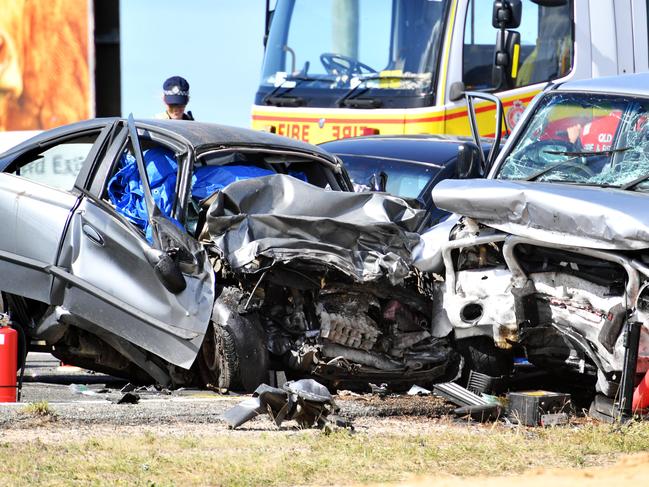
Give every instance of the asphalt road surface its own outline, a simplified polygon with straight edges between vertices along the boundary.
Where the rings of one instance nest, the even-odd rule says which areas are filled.
[[[171,391],[140,388],[132,392],[139,396],[138,404],[118,404],[124,393],[120,391],[128,384],[124,380],[74,367],[62,366],[58,360],[46,353],[30,353],[26,364],[20,403],[0,403],[0,427],[9,427],[22,417],[27,404],[46,401],[55,412],[59,420],[80,424],[102,424],[129,425],[182,423],[206,423],[221,422],[220,414],[249,396],[230,393],[225,395],[210,391],[195,389],[182,389]],[[357,417],[416,416],[438,417],[450,412],[454,408],[436,397],[400,396],[379,397],[375,395],[358,395],[350,393],[342,393],[336,397],[336,402],[341,408],[341,414],[352,420]]]

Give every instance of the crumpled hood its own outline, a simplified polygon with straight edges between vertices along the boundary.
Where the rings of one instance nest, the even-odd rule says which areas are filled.
[[[433,189],[432,194],[435,205],[442,209],[472,218],[482,223],[507,233],[532,238],[543,241],[568,245],[602,249],[635,250],[649,248],[649,196],[642,193],[612,189],[553,183],[545,183],[490,179],[475,179],[471,180],[444,180]]]
[[[394,283],[400,282],[410,271],[412,250],[419,241],[419,235],[414,233],[425,215],[425,211],[413,209],[402,199],[382,193],[354,193],[325,190],[286,175],[273,175],[235,182],[215,194],[208,210],[202,239],[209,238],[221,251],[233,269],[240,272],[253,272],[257,270],[256,261],[258,257],[266,257],[273,263],[299,261],[336,268],[360,282],[370,281],[385,277]]]

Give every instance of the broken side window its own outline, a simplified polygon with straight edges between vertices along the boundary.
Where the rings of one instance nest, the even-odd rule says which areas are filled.
[[[116,211],[143,231],[149,241],[151,240],[148,211],[144,195],[143,185],[138,170],[132,146],[129,144],[122,152],[112,174],[108,179],[106,194],[107,200],[115,207]],[[155,203],[165,217],[173,220],[173,210],[176,199],[176,187],[178,175],[178,164],[174,151],[159,144],[145,143],[141,141],[143,148],[143,158],[152,195]]]

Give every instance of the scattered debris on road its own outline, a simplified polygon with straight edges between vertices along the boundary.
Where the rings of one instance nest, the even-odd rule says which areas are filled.
[[[327,388],[312,379],[302,379],[302,380],[286,382],[281,389],[263,384],[256,389],[252,397],[225,412],[222,417],[233,429],[238,427],[257,416],[266,412],[278,428],[284,420],[295,420],[301,428],[341,426],[351,428],[351,424],[343,419],[334,415],[339,409]]]
[[[568,414],[572,409],[570,394],[544,391],[528,391],[526,392],[511,392],[507,394],[508,406],[508,418],[513,422],[529,426],[550,425],[551,423],[558,424],[566,424]],[[555,415],[566,415],[566,422],[563,418]]]
[[[116,404],[138,404],[140,400],[140,396],[139,395],[132,392],[126,392],[121,398],[116,401]]]

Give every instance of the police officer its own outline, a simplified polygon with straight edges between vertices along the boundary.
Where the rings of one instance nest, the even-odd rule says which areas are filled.
[[[191,111],[185,112],[186,107],[189,101],[189,84],[186,79],[179,76],[173,76],[164,81],[163,86],[163,100],[166,106],[166,112],[156,115],[156,118],[179,120],[194,120]]]

